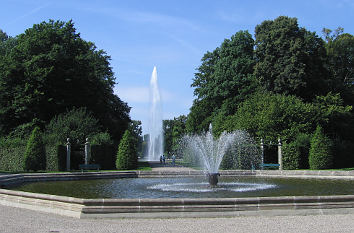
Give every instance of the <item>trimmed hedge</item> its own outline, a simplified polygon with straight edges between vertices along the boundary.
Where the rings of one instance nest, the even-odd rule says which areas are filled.
[[[288,170],[292,170],[299,169],[300,167],[300,160],[301,154],[299,149],[295,142],[291,142],[293,143],[284,143],[282,147],[282,149],[283,169]]]
[[[46,170],[49,171],[65,171],[66,169],[66,146],[60,145],[46,145],[45,148],[47,157],[46,166]]]
[[[23,171],[24,156],[24,152],[26,149],[26,141],[19,138],[2,138],[4,139],[0,139],[0,170],[4,171],[13,172],[18,172]]]

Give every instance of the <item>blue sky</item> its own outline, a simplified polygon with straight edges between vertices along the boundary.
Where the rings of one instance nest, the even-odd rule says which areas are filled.
[[[340,26],[344,28],[346,32],[354,34],[354,0],[298,0],[294,1],[280,0],[265,0],[261,1],[251,0],[207,0],[203,1],[167,0],[139,0],[55,0],[2,0],[0,11],[0,28],[11,36],[16,36],[35,24],[50,19],[67,21],[72,19],[77,30],[83,39],[94,42],[98,48],[106,51],[112,57],[111,64],[118,83],[115,88],[115,93],[132,107],[131,114],[132,119],[143,121],[143,129],[145,133],[148,127],[149,103],[149,82],[153,68],[157,66],[158,77],[163,103],[163,119],[171,119],[182,114],[187,115],[192,104],[193,98],[193,90],[190,86],[196,69],[200,64],[200,60],[206,51],[211,51],[220,45],[225,38],[229,38],[239,30],[248,30],[253,36],[255,26],[265,20],[273,19],[281,15],[298,18],[299,25],[311,31],[315,31],[320,35],[323,27],[334,29]]]

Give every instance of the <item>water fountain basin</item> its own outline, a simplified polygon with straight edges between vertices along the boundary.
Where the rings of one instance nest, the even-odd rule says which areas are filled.
[[[152,198],[130,195],[131,187],[127,188],[127,198],[82,198],[35,193],[4,189],[0,189],[0,204],[81,218],[122,218],[126,217],[133,218],[142,217],[146,218],[181,217],[237,216],[254,215],[282,215],[338,213],[354,213],[354,200],[353,189],[344,193],[342,187],[352,189],[354,180],[354,171],[252,171],[221,171],[222,179],[219,184],[222,188],[225,177],[242,175],[258,177],[278,177],[286,182],[289,178],[296,177],[306,180],[310,178],[309,184],[311,190],[313,181],[325,181],[323,186],[326,191],[336,184],[342,182],[350,182],[339,188],[333,188],[334,193],[314,193],[309,195],[297,194],[293,191],[300,190],[296,187],[289,191],[291,195],[277,196],[264,196],[257,194],[253,196],[227,197],[223,196],[219,197],[201,198],[198,192],[189,197],[172,198],[171,192],[160,192],[167,195],[161,198]],[[78,180],[112,178],[126,178],[139,181],[133,177],[154,177],[158,180],[162,177],[169,180],[175,177],[203,177],[203,173],[199,171],[190,171],[178,174],[174,173],[148,171],[150,172],[106,172],[84,173],[24,174],[9,175],[0,177],[0,185],[19,184],[25,182],[65,180]],[[216,188],[208,194],[220,193],[220,188]],[[301,183],[298,187],[304,187]],[[270,188],[266,190],[278,190]]]

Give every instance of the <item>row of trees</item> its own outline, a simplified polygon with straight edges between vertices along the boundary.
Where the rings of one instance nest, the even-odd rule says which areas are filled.
[[[354,98],[354,83],[353,62],[354,38],[351,34],[343,33],[343,29],[339,28],[334,31],[323,29],[324,39],[300,26],[295,18],[281,16],[273,20],[267,20],[256,26],[254,38],[248,31],[239,31],[229,39],[225,39],[221,46],[203,56],[201,65],[197,69],[192,85],[196,97],[190,110],[185,126],[187,133],[196,133],[207,130],[212,122],[214,134],[219,135],[222,131],[245,130],[258,139],[262,138],[274,142],[280,137],[287,144],[293,144],[285,148],[295,148],[298,155],[303,148],[307,163],[299,163],[293,168],[308,168],[308,162],[311,140],[317,127],[321,127],[324,135],[331,143],[331,154],[335,149],[335,162],[324,167],[334,166],[341,167],[354,165],[354,156],[349,153],[354,145],[354,131],[350,130],[354,125],[354,115],[352,109]]]
[[[100,149],[102,153],[110,153],[104,157],[111,161],[115,161],[117,154],[117,149],[124,133],[128,131],[135,147],[141,144],[141,122],[131,120],[129,116],[130,107],[115,94],[113,88],[116,83],[116,78],[110,66],[110,58],[105,51],[97,49],[94,43],[84,40],[76,30],[72,21],[67,22],[51,20],[34,25],[18,36],[11,37],[0,29],[0,161],[2,170],[34,170],[57,169],[59,167],[50,165],[57,162],[58,158],[51,158],[58,156],[57,145],[65,143],[67,138],[71,138],[72,148],[81,147],[87,137],[93,145],[107,145],[110,150]],[[45,163],[45,155],[50,157]],[[129,164],[134,167],[137,163]],[[25,149],[15,149],[20,147]],[[13,153],[9,156],[9,152]]]

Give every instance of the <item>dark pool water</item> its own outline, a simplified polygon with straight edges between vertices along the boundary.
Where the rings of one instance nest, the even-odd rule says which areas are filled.
[[[82,198],[219,198],[267,196],[295,196],[307,195],[311,196],[324,195],[331,195],[354,194],[354,180],[327,180],[319,179],[267,178],[245,177],[236,178],[224,177],[220,177],[218,187],[213,189],[209,187],[205,178],[199,177],[195,178],[135,178],[113,179],[82,180],[80,181],[65,181],[43,182],[29,183],[11,189],[32,192],[68,196]]]

